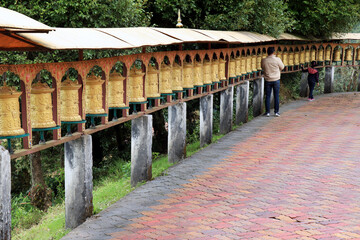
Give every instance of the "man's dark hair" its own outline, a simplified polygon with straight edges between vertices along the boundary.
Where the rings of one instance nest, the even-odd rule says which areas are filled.
[[[267,52],[268,55],[270,55],[274,53],[275,52],[275,48],[273,47],[268,47]]]

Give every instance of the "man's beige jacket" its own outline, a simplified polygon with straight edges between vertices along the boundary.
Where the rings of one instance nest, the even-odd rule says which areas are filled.
[[[263,70],[264,74],[263,74],[266,81],[275,81],[280,80],[281,72],[281,70],[283,70],[285,66],[284,65],[280,58],[276,57],[273,53],[273,55],[268,56],[261,61],[261,66]]]

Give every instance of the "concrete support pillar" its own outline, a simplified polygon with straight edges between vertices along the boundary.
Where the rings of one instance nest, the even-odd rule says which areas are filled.
[[[152,176],[152,124],[152,115],[146,115],[132,120],[131,133],[131,185],[136,186],[140,182],[144,181],[151,180]]]
[[[168,107],[168,162],[175,163],[185,158],[186,156],[186,102],[182,102],[175,105]]]
[[[333,87],[334,77],[335,67],[333,66],[329,67],[327,67],[325,68],[325,72],[324,89],[324,93],[332,93],[333,91]]]
[[[256,117],[262,114],[263,110],[264,100],[264,78],[258,78],[260,79],[255,79],[253,82],[254,85],[253,90],[253,116]]]
[[[238,126],[242,121],[242,123],[246,123],[248,120],[248,111],[249,91],[249,81],[246,81],[246,82],[236,87],[236,115],[235,122]]]
[[[93,188],[93,181],[92,168],[93,164],[92,147],[92,139],[91,135],[83,135],[78,139],[64,143],[65,153],[65,227],[72,229],[83,223],[86,219],[92,215],[93,211],[93,198],[92,194]]]
[[[211,94],[200,98],[200,147],[202,147],[207,144],[210,144],[212,140],[213,119],[213,94]]]
[[[11,240],[11,172],[10,155],[8,151],[4,147],[0,146],[0,239],[5,240]]]
[[[302,72],[301,76],[300,89],[300,94],[299,92],[300,97],[307,97],[308,95],[308,82],[307,77],[308,79],[308,73],[306,72]]]
[[[220,93],[220,132],[221,134],[225,134],[231,131],[232,129],[233,108],[233,98],[234,88],[235,87],[231,86],[225,90],[221,92]]]

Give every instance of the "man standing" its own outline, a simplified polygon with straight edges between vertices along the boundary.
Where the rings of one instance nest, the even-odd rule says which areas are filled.
[[[275,56],[275,48],[270,46],[267,50],[268,56],[261,61],[261,66],[264,73],[263,73],[265,81],[265,85],[266,99],[265,101],[266,111],[265,115],[269,117],[270,115],[270,98],[272,89],[273,89],[274,99],[274,112],[276,117],[280,117],[279,110],[279,99],[280,83],[280,79],[281,71],[285,67],[281,59]]]

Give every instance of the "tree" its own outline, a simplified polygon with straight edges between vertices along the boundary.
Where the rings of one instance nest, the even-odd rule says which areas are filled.
[[[284,32],[291,32],[311,37],[328,37],[337,32],[349,32],[360,20],[360,3],[355,0],[316,0],[312,1],[298,0],[248,0],[244,1],[230,0],[226,1],[218,0],[210,0],[206,1],[198,0],[149,0],[146,5],[146,9],[152,12],[151,24],[163,27],[174,27],[176,23],[178,8],[182,13],[182,21],[185,27],[192,28],[223,30],[228,30],[251,31],[270,35],[275,37]]]
[[[294,32],[307,36],[313,37],[328,38],[334,33],[350,32],[360,21],[360,3],[356,0],[314,0],[310,1],[296,0],[288,1],[289,8],[296,20],[294,27]]]

